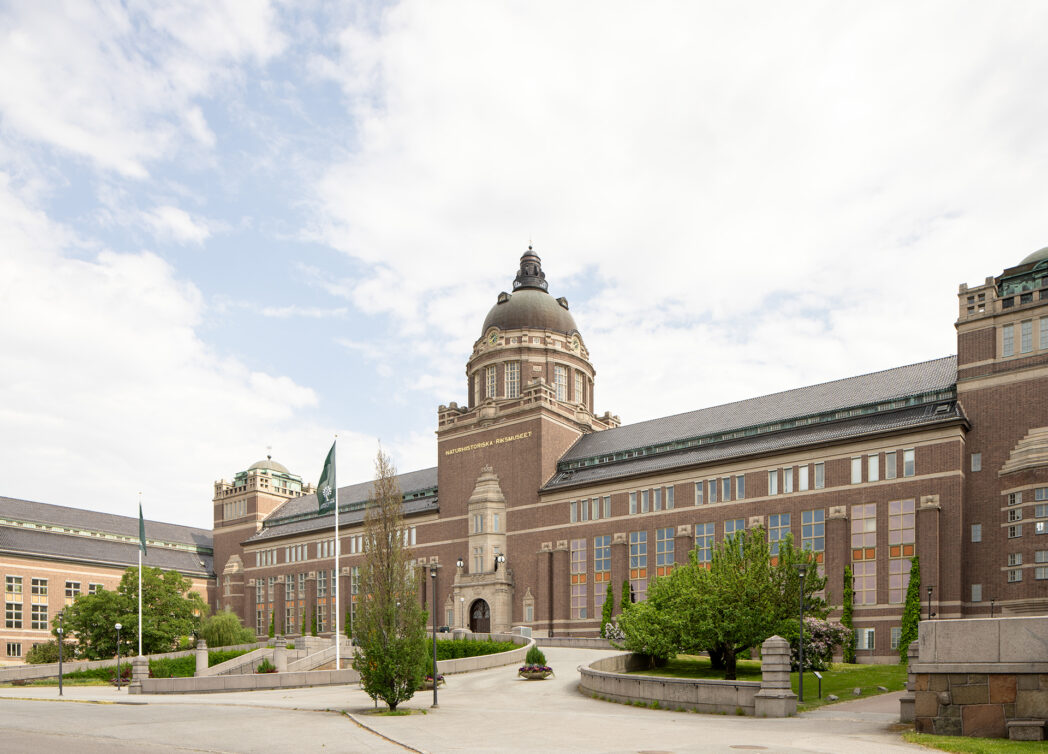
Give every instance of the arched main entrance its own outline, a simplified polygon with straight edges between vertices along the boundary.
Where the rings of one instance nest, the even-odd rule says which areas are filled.
[[[470,617],[469,623],[471,631],[475,633],[490,633],[490,610],[487,602],[482,599],[477,599],[471,604],[469,613]]]

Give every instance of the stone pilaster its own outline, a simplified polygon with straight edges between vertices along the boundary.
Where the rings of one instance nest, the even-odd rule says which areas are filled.
[[[691,524],[677,525],[674,542],[674,564],[681,565],[688,563],[690,551],[694,548],[694,538]]]
[[[287,641],[282,637],[276,637],[274,645],[274,662],[277,672],[286,672],[287,668]]]
[[[283,576],[277,578],[274,589],[273,617],[275,630],[276,635],[281,635],[285,633],[286,628],[284,624],[286,600],[286,585]]]
[[[755,715],[759,717],[785,717],[795,715],[797,710],[797,697],[792,691],[790,685],[790,644],[784,639],[776,635],[768,638],[762,645],[762,674],[761,689],[755,696]]]
[[[613,615],[618,616],[621,612],[619,606],[621,602],[621,593],[622,583],[629,578],[628,557],[628,539],[626,533],[622,532],[613,533],[611,548],[611,557],[612,561],[611,580],[616,597],[613,611]]]
[[[209,666],[208,649],[206,641],[200,638],[197,643],[195,651],[195,676],[199,676],[203,675]]]

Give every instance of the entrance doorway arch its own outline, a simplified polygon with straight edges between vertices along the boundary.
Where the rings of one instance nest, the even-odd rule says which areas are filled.
[[[469,623],[470,630],[475,633],[490,633],[490,609],[487,602],[482,599],[477,599],[471,604],[469,613],[470,617]]]

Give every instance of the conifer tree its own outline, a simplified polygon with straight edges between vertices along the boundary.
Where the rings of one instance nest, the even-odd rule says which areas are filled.
[[[402,516],[402,496],[391,460],[379,450],[376,460],[376,476],[364,520],[364,558],[360,580],[360,598],[353,636],[359,649],[353,660],[353,667],[359,672],[362,686],[372,699],[381,698],[392,711],[402,702],[408,700],[422,684],[429,666],[428,645],[425,634],[426,613],[420,605],[415,575],[409,567],[410,550],[405,546],[405,529]]]
[[[622,591],[620,601],[620,612],[624,613],[633,603],[629,579],[624,579],[622,587]]]
[[[269,624],[268,633],[269,638],[275,638],[275,622],[274,613],[275,612],[271,611]]]
[[[852,635],[845,644],[843,650],[843,662],[848,663],[855,663],[855,644],[853,619],[854,586],[852,569],[848,566],[844,570],[843,602],[841,624],[851,631]]]
[[[614,593],[610,580],[607,585],[605,599],[602,607],[600,635],[605,637],[605,627],[611,622],[613,613],[614,603]]]
[[[918,557],[914,555],[911,560],[911,568],[902,621],[900,639],[898,648],[901,663],[908,664],[908,649],[910,644],[918,638],[918,626],[921,615],[920,592],[920,573]]]

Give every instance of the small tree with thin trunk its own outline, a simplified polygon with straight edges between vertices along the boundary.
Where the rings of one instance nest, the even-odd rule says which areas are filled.
[[[852,631],[852,638],[844,644],[843,653],[843,662],[848,663],[855,663],[855,650],[853,618],[854,584],[852,569],[848,565],[844,571],[843,602],[841,624]]]
[[[422,684],[427,671],[429,658],[425,630],[426,614],[419,603],[416,578],[409,565],[410,550],[405,546],[405,530],[402,517],[402,496],[391,460],[379,450],[376,461],[376,476],[364,520],[364,557],[360,581],[360,601],[353,635],[358,648],[352,666],[359,672],[362,686],[372,699],[380,698],[394,711],[401,702],[408,700]]]
[[[907,592],[901,627],[900,640],[898,648],[901,663],[908,664],[908,649],[910,644],[918,638],[918,627],[921,615],[920,592],[920,573],[918,557],[914,555],[911,560],[911,567]]]

